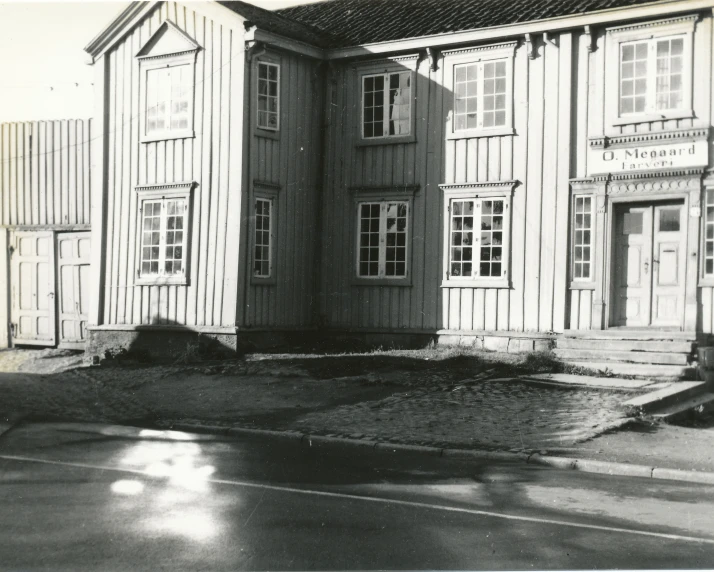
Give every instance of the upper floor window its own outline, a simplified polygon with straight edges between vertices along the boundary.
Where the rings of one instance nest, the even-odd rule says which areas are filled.
[[[447,51],[443,52],[445,75],[445,87],[448,93],[451,108],[447,120],[447,137],[450,139],[513,134],[513,59],[515,52],[516,42],[490,46],[479,46]]]
[[[165,21],[149,39],[136,56],[139,61],[140,71],[140,137],[143,142],[193,137],[195,74],[195,64],[199,45],[183,31],[170,21]]]
[[[462,131],[470,129],[480,129],[506,126],[506,60],[462,64],[454,67],[454,131]]]
[[[697,16],[684,16],[661,21],[638,23],[609,29],[606,36],[607,46],[607,60],[618,64],[605,67],[605,98],[606,134],[620,134],[620,125],[676,119],[690,118],[694,116],[692,105],[692,39]]]
[[[280,66],[276,64],[262,61],[258,63],[258,74],[257,91],[258,89],[257,106],[258,111],[257,124],[258,128],[273,131],[278,131],[279,127],[279,106]]]
[[[193,86],[193,66],[189,64],[183,64],[160,68],[148,69],[146,73],[146,127],[145,134],[152,137],[161,134],[170,135],[174,133],[185,132],[190,128],[190,121]]]
[[[409,70],[389,73],[372,74],[362,76],[362,137],[366,139],[374,138],[406,136],[411,134],[412,114],[412,74]]]
[[[682,108],[684,96],[683,74],[684,68],[684,37],[679,36],[667,38],[628,42],[620,44],[620,115],[636,113],[654,113],[658,111],[678,110]]]

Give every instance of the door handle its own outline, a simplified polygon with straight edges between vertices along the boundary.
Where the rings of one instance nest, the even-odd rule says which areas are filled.
[[[49,294],[48,292],[48,297],[51,299],[55,298],[54,297],[54,292],[50,292]]]
[[[649,262],[647,259],[644,264],[644,271],[645,275],[647,275],[649,271]]]

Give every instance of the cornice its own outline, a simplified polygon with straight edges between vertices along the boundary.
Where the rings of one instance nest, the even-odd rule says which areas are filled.
[[[469,183],[446,183],[438,185],[442,191],[462,191],[475,190],[479,191],[490,190],[508,190],[512,191],[519,182],[516,180],[506,180],[502,181],[475,182]]]
[[[181,181],[183,182],[149,184],[145,185],[136,186],[134,190],[138,193],[154,191],[166,191],[189,190],[197,183],[194,181]]]
[[[420,189],[420,185],[404,185],[380,186],[374,185],[376,186],[353,186],[349,187],[349,191],[356,194],[372,194],[376,193],[395,194],[416,194]]]
[[[510,49],[513,50],[517,47],[518,41],[514,40],[514,41],[503,43],[487,45],[473,46],[443,51],[441,52],[443,56],[449,56],[466,54],[486,52],[501,50],[506,50]]]
[[[143,62],[156,60],[167,59],[179,58],[183,56],[187,56],[194,55],[198,52],[198,46],[196,48],[179,52],[162,54],[145,56],[136,56],[137,59]]]
[[[614,27],[607,30],[607,34],[615,34],[623,32],[668,26],[679,24],[689,24],[693,25],[699,18],[699,14],[692,14],[683,16],[676,17],[653,21],[643,22]]]
[[[592,149],[600,149],[624,147],[639,144],[649,144],[653,145],[672,141],[677,142],[695,140],[706,140],[709,136],[710,129],[707,125],[706,127],[669,131],[655,132],[614,136],[593,137],[589,139],[589,147]]]
[[[645,180],[650,179],[668,179],[688,177],[696,177],[700,178],[705,169],[704,168],[693,168],[672,170],[660,171],[645,171],[633,173],[620,173],[607,175],[612,182]]]
[[[275,190],[279,190],[283,187],[278,183],[271,182],[255,179],[253,181],[253,186],[259,188]]]
[[[657,178],[640,180],[620,181],[611,181],[608,186],[607,195],[617,195],[647,193],[647,194],[658,193],[687,192],[700,190],[701,182],[699,177],[689,176],[691,177]]]

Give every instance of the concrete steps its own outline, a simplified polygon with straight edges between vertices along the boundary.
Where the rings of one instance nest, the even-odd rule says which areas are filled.
[[[656,419],[669,422],[681,420],[714,411],[714,393],[705,392],[691,398],[656,411],[651,415]]]
[[[572,365],[595,370],[608,370],[613,374],[668,381],[687,379],[694,379],[696,375],[696,365],[692,362],[696,343],[696,336],[694,332],[653,330],[608,329],[610,330],[566,331],[556,342],[555,355],[564,362]]]
[[[686,381],[673,384],[662,389],[639,396],[624,402],[621,405],[624,411],[630,415],[634,415],[664,410],[677,404],[681,404],[703,394],[707,386],[706,382],[692,381]]]

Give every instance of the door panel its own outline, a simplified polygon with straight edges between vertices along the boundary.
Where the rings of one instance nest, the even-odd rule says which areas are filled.
[[[625,206],[616,211],[614,250],[614,277],[615,281],[614,325],[621,326],[645,326],[650,324],[651,281],[652,213],[652,208],[647,206]]]
[[[684,311],[685,289],[686,222],[683,205],[678,205],[663,205],[654,207],[653,264],[653,302],[652,325],[661,326],[681,326]]]
[[[14,247],[11,256],[11,336],[14,344],[55,345],[55,311],[54,236],[52,232],[14,232],[10,242]]]
[[[68,233],[59,234],[57,240],[59,287],[60,291],[59,300],[60,345],[64,347],[82,347],[86,339],[87,311],[88,306],[90,255],[90,232]]]

